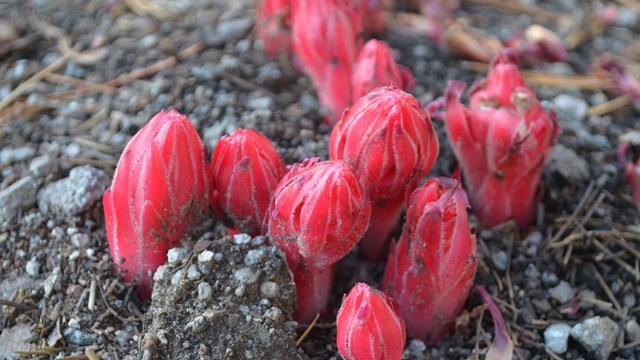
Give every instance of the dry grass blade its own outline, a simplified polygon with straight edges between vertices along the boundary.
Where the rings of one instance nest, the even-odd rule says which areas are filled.
[[[160,20],[166,19],[170,14],[163,8],[153,1],[149,0],[124,0],[125,4],[138,15],[150,15]]]
[[[18,302],[2,299],[0,299],[0,305],[8,306],[13,307],[19,310],[25,310],[27,311],[32,310],[36,310],[37,308]]]
[[[87,348],[85,351],[85,353],[86,357],[90,360],[98,360],[102,359],[90,348]]]
[[[621,311],[622,309],[621,305],[615,297],[612,291],[602,276],[599,272],[596,266],[592,263],[591,262],[590,266],[599,284],[609,299],[616,309],[616,310]]]
[[[537,7],[528,6],[515,1],[486,0],[463,0],[463,4],[488,6],[500,9],[524,14],[539,18],[547,22],[554,23],[558,21],[559,15]]]
[[[296,342],[296,347],[299,347],[302,342],[308,335],[311,331],[319,319],[320,315],[318,312],[313,320],[306,329]]]
[[[604,103],[590,107],[588,110],[588,116],[601,116],[617,110],[622,108],[633,103],[633,99],[628,95],[625,94]]]

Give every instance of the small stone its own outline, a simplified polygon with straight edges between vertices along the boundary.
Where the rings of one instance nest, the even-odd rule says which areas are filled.
[[[3,148],[0,152],[0,164],[11,164],[16,162],[20,162],[32,158],[36,153],[36,149],[29,147],[21,147],[16,149],[8,148]]]
[[[37,184],[34,178],[30,176],[23,177],[0,192],[0,224],[10,221],[17,216],[19,212],[27,209],[36,203]]]
[[[179,247],[178,247],[170,249],[167,253],[167,257],[168,263],[175,266],[181,264],[184,259],[185,259],[187,254],[187,250],[183,248]]]
[[[56,267],[52,272],[45,280],[43,283],[44,293],[44,297],[47,298],[49,297],[59,280],[61,271],[60,267]]]
[[[88,165],[73,168],[70,172],[69,177],[55,182],[49,185],[38,193],[38,206],[42,212],[63,216],[70,216],[79,214],[89,209],[96,202],[101,199],[103,194],[110,184],[110,180],[107,174],[103,171]]]
[[[570,332],[571,336],[577,341],[586,349],[595,355],[596,359],[604,360],[608,359],[616,343],[620,328],[614,321],[607,317],[596,316],[587,319],[573,327]]]
[[[256,264],[260,262],[264,256],[264,252],[260,250],[257,250],[253,249],[249,251],[248,251],[244,259],[244,264],[248,266],[251,266]]]
[[[233,275],[236,280],[242,284],[250,284],[254,283],[257,279],[257,277],[255,273],[249,268],[245,267],[234,271]]]
[[[184,271],[182,270],[178,270],[173,276],[171,280],[171,285],[174,287],[179,287],[184,276]]]
[[[212,295],[212,290],[211,286],[207,283],[203,282],[198,285],[197,291],[198,289],[198,300],[202,302],[206,301],[210,299]]]
[[[204,36],[204,40],[207,45],[215,47],[220,46],[226,43],[235,43],[244,38],[253,26],[253,20],[246,18],[239,18],[226,21],[220,22],[213,33],[205,34]]]
[[[418,339],[413,339],[409,344],[409,349],[412,355],[419,358],[424,356],[424,354],[427,349],[426,345],[423,341]]]
[[[534,264],[530,263],[524,271],[525,278],[526,277],[532,279],[537,279],[539,278],[541,274],[540,273],[536,266]]]
[[[581,121],[585,119],[588,112],[588,105],[586,101],[581,98],[565,94],[561,94],[554,98],[553,102],[558,112],[562,112],[568,116],[570,116],[572,121]]]
[[[34,158],[29,165],[29,170],[34,176],[41,177],[45,177],[57,171],[58,169],[58,163],[56,158],[45,155]]]
[[[626,337],[629,342],[636,342],[640,341],[640,325],[635,319],[631,319],[626,322],[624,327],[625,329]]]
[[[214,258],[214,254],[212,251],[206,250],[205,250],[198,255],[198,263],[204,264],[208,264],[212,262]]]
[[[195,66],[191,68],[191,74],[197,79],[203,81],[209,81],[214,80],[219,72],[219,68],[217,64],[208,64],[203,66]]]
[[[235,292],[234,292],[237,297],[241,297],[245,294],[246,288],[244,285],[242,285],[235,289]]]
[[[191,327],[194,331],[198,332],[203,331],[206,325],[206,322],[203,316],[196,316],[192,321],[187,324],[187,327]]]
[[[84,249],[85,248],[89,245],[90,241],[91,240],[89,235],[84,233],[77,233],[73,235],[72,234],[71,240],[72,244],[76,247],[80,249]]]
[[[568,345],[568,340],[572,326],[562,323],[559,324],[553,324],[547,327],[544,333],[544,337],[545,345],[552,351],[557,354],[562,354],[567,351]]]
[[[123,330],[116,330],[114,333],[116,343],[120,345],[120,346],[124,346],[128,345],[131,338],[130,334],[127,331]]]
[[[251,236],[247,234],[243,233],[239,234],[237,234],[233,236],[233,237],[235,244],[240,245],[244,245],[248,244],[251,240]]]
[[[507,262],[508,258],[507,253],[501,250],[497,250],[499,251],[492,252],[491,257],[492,261],[498,270],[502,271],[506,270]]]
[[[97,335],[84,332],[76,328],[72,327],[67,327],[63,332],[63,336],[66,342],[77,345],[82,346],[88,346],[93,344],[97,339]]]
[[[558,173],[567,180],[573,182],[577,182],[588,178],[590,174],[588,163],[582,158],[577,155],[575,151],[560,144],[555,144],[550,150],[547,163],[547,168],[552,171]]]
[[[543,285],[544,286],[548,288],[549,287],[555,286],[559,281],[558,277],[556,274],[549,271],[544,271],[541,276],[541,281]]]
[[[189,268],[187,272],[187,278],[191,280],[195,280],[200,279],[201,275],[196,266],[197,265],[192,264]]]
[[[36,257],[34,256],[27,262],[26,267],[26,271],[28,275],[29,276],[33,278],[37,277],[39,274],[40,269],[40,265]]]
[[[551,297],[557,300],[561,304],[565,304],[571,300],[575,297],[575,293],[573,289],[570,284],[565,281],[560,281],[560,283],[554,287],[549,290]]]
[[[166,272],[167,270],[167,266],[165,265],[160,265],[162,266],[158,267],[154,273],[153,278],[155,282],[160,282],[164,281]]]
[[[264,316],[264,317],[273,321],[278,321],[282,316],[282,310],[277,307],[272,307],[265,311]]]
[[[274,100],[270,97],[253,97],[248,100],[246,105],[248,109],[254,110],[261,109],[268,109],[274,106]]]
[[[161,344],[166,346],[168,344],[168,340],[166,336],[166,332],[162,330],[161,330],[157,332],[157,337],[159,341]]]
[[[262,283],[260,287],[260,291],[263,296],[269,299],[274,299],[278,296],[279,288],[278,284],[275,283],[270,281],[269,281]]]

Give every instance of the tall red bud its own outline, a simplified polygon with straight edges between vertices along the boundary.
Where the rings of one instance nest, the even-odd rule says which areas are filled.
[[[353,93],[352,97],[354,101],[378,87],[383,86],[395,85],[406,91],[410,91],[416,83],[409,69],[397,64],[394,59],[391,49],[384,42],[374,39],[370,39],[364,46],[359,55],[354,69],[353,78]]]
[[[390,233],[397,224],[406,194],[412,190],[420,179],[430,171],[438,155],[438,140],[428,113],[413,96],[392,86],[379,88],[362,97],[347,111],[332,132],[329,145],[329,154],[331,159],[342,159],[353,166],[364,185],[369,191],[373,204],[371,224],[361,243],[360,249],[367,258],[374,260],[382,258]]]
[[[262,40],[265,53],[270,57],[274,57],[281,52],[288,52],[291,47],[291,14],[292,0],[260,0],[258,6],[257,17],[256,21],[257,25],[257,37]]]
[[[382,285],[383,291],[399,303],[401,315],[406,319],[408,335],[431,344],[436,343],[451,331],[454,320],[461,311],[472,285],[477,265],[476,240],[469,227],[466,210],[466,195],[456,180],[448,178],[432,178],[415,190],[409,198],[405,224],[399,241],[392,244],[388,258]]]
[[[103,197],[107,236],[113,259],[119,269],[124,270],[124,278],[127,282],[137,277],[141,297],[148,297],[151,291],[152,279],[151,273],[166,261],[166,253],[170,248],[178,245],[181,238],[207,216],[209,187],[207,169],[206,149],[196,130],[187,118],[174,110],[168,112],[163,110],[151,119],[128,143],[117,165],[112,184]]]
[[[546,113],[533,91],[525,86],[524,80],[517,66],[510,57],[502,53],[493,61],[491,70],[484,84],[474,89],[471,95],[470,108],[465,108],[459,100],[465,85],[456,81],[451,81],[445,93],[446,101],[446,113],[445,122],[450,141],[466,181],[474,213],[484,226],[491,227],[511,219],[515,220],[519,227],[526,227],[532,219],[539,182],[547,155],[558,131],[554,112]]]
[[[391,298],[363,283],[357,283],[343,299],[341,307],[337,315],[337,344],[340,354],[347,360],[401,360],[406,338],[405,322],[399,314],[397,303]]]
[[[355,28],[353,22],[358,23],[357,12],[350,18],[344,10],[348,10],[341,0],[298,0],[293,25],[293,45],[295,54],[300,61],[304,70],[312,80],[314,84],[321,103],[328,111],[328,121],[331,126],[339,119],[343,112],[351,103],[351,83],[353,68],[358,51],[357,38],[360,30]]]
[[[298,304],[293,318],[302,322],[310,322],[316,314],[322,312],[326,306],[332,283],[333,264],[343,257],[353,248],[363,235],[369,223],[371,204],[364,187],[351,167],[343,161],[326,161],[320,162],[316,157],[292,166],[289,171],[281,180],[274,193],[268,215],[270,237],[274,244],[282,248],[286,255],[289,266],[293,273],[297,289]]]
[[[227,226],[249,234],[255,235],[263,233],[262,225],[272,194],[285,171],[284,164],[272,143],[263,135],[252,129],[237,129],[231,135],[222,137],[217,144],[212,156],[212,163],[213,192],[211,198],[212,207],[217,215]]]

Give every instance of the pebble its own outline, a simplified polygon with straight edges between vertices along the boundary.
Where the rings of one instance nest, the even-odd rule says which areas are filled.
[[[197,289],[198,293],[198,300],[202,302],[206,301],[210,299],[212,295],[212,289],[210,285],[206,282],[202,282],[198,285]]]
[[[228,21],[220,22],[216,28],[215,31],[204,34],[204,40],[207,45],[214,47],[220,46],[226,43],[234,43],[244,38],[253,25],[252,19],[246,18],[240,18],[238,19],[233,19]]]
[[[274,321],[278,321],[282,316],[283,315],[282,310],[277,307],[272,307],[265,311],[264,316],[266,318]]]
[[[547,271],[543,271],[541,278],[542,285],[548,288],[554,286],[559,283],[557,282],[559,281],[558,276],[554,273]]]
[[[544,332],[544,337],[545,345],[553,352],[557,354],[561,354],[567,351],[568,345],[568,340],[571,330],[571,326],[563,323],[549,325]]]
[[[561,94],[554,98],[553,102],[556,108],[559,112],[563,112],[565,115],[570,116],[570,121],[581,121],[585,119],[588,112],[588,104],[584,99],[566,94]]]
[[[187,250],[183,248],[179,247],[178,247],[170,249],[167,253],[167,257],[168,263],[175,266],[181,264],[184,259],[185,259],[187,254]]]
[[[61,271],[60,267],[56,267],[52,272],[45,280],[43,283],[44,293],[44,297],[47,298],[49,297],[57,283],[58,283],[60,277]]]
[[[108,176],[104,171],[88,165],[73,168],[70,172],[69,177],[55,182],[49,185],[38,193],[38,206],[42,212],[65,216],[70,216],[79,214],[87,210],[96,202],[101,199],[103,194],[110,184],[110,180]]]
[[[179,287],[184,276],[184,270],[180,269],[174,274],[171,280],[171,285],[174,287]]]
[[[239,234],[235,234],[233,237],[235,244],[240,245],[244,245],[249,244],[251,240],[251,236],[247,234],[243,233]]]
[[[40,265],[36,257],[34,256],[27,262],[26,267],[26,271],[28,275],[29,276],[33,278],[37,277],[39,274],[40,269]]]
[[[492,261],[498,270],[502,271],[506,270],[507,262],[508,258],[507,253],[501,250],[499,250],[491,253],[493,254],[491,254]]]
[[[84,332],[76,328],[72,327],[67,327],[63,332],[63,336],[66,342],[77,345],[82,346],[88,346],[93,344],[97,339],[97,335]]]
[[[548,290],[552,298],[556,299],[559,303],[564,304],[571,300],[575,297],[575,293],[573,289],[570,284],[565,281],[560,281],[560,283],[554,287]]]
[[[251,249],[253,250],[248,251],[244,259],[244,264],[248,266],[251,266],[256,264],[260,262],[264,256],[264,252],[260,250],[256,249]]]
[[[560,144],[555,144],[550,150],[548,158],[547,167],[551,171],[559,173],[562,177],[571,182],[578,182],[582,180],[588,179],[590,175],[588,162],[576,154],[575,151]]]
[[[0,224],[11,221],[20,212],[27,209],[36,203],[36,198],[37,184],[34,178],[30,176],[27,176],[20,179],[0,192]]]
[[[196,79],[204,81],[210,81],[214,80],[219,72],[219,68],[217,64],[210,64],[206,65],[200,66],[195,66],[191,68],[191,73]]]
[[[29,166],[29,170],[34,176],[39,177],[45,177],[57,171],[58,169],[58,162],[55,157],[51,157],[47,155],[44,155],[33,158]]]
[[[244,267],[234,271],[233,276],[240,284],[250,284],[254,283],[257,279],[257,277],[255,273],[249,268],[248,267]]]
[[[626,335],[628,342],[636,342],[640,341],[640,325],[635,319],[631,319],[626,322],[624,327]]]
[[[196,280],[200,279],[201,275],[196,266],[197,265],[192,264],[189,268],[187,272],[187,278],[191,280]]]
[[[577,341],[586,349],[595,355],[596,359],[604,360],[608,359],[616,343],[620,328],[614,321],[607,317],[596,316],[587,319],[576,325],[570,331],[571,337]]]
[[[16,149],[8,148],[3,148],[0,152],[0,164],[10,164],[30,159],[36,154],[36,149],[29,147],[14,148]]]
[[[535,265],[531,263],[527,266],[527,267],[524,272],[525,277],[532,279],[538,279],[540,276],[541,275],[539,271]]]
[[[71,241],[74,246],[80,249],[82,249],[86,248],[89,244],[91,239],[89,235],[84,233],[76,233],[71,236]]]
[[[123,330],[116,330],[114,333],[115,337],[115,341],[121,346],[125,346],[129,344],[129,340],[131,339],[131,335],[127,331]]]
[[[260,291],[263,296],[269,299],[274,299],[278,296],[279,288],[278,284],[275,283],[270,281],[269,281],[262,283],[260,287]]]

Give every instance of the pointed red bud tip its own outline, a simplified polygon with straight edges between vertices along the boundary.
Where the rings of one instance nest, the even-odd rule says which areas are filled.
[[[402,316],[406,319],[408,334],[431,344],[435,343],[451,331],[454,320],[459,315],[472,285],[477,265],[476,240],[469,228],[466,211],[466,196],[456,179],[444,178],[433,178],[416,189],[409,198],[406,220],[400,240],[397,244],[392,244],[382,284],[383,291],[399,303]]]
[[[196,130],[187,118],[174,110],[168,112],[163,110],[149,121],[128,143],[117,165],[112,184],[103,197],[107,237],[114,261],[120,269],[124,270],[124,279],[129,282],[136,276],[142,296],[149,296],[152,282],[151,273],[166,261],[166,253],[170,247],[178,245],[180,239],[195,225],[199,223],[207,216],[209,187],[207,169],[206,149]]]
[[[640,205],[640,159],[633,160],[632,145],[630,142],[622,142],[618,148],[618,162],[624,167],[626,180],[631,188],[634,199]]]
[[[354,26],[351,19],[344,10],[346,6],[340,4],[343,0],[328,0],[324,1],[310,0],[298,0],[293,25],[293,43],[294,51],[304,70],[313,81],[322,106],[328,111],[328,118],[331,124],[339,119],[342,113],[351,103],[351,85],[353,66],[355,62],[358,48],[357,43],[358,30]]]
[[[353,97],[354,101],[378,87],[383,86],[395,85],[403,90],[408,91],[415,85],[415,81],[409,69],[399,65],[395,61],[391,50],[388,45],[381,41],[373,39],[367,42],[359,54],[354,70],[353,77]]]
[[[222,137],[217,144],[212,156],[213,193],[211,199],[212,206],[218,217],[230,228],[236,227],[240,231],[255,235],[263,233],[262,225],[272,194],[285,171],[284,164],[272,143],[263,135],[252,129],[237,129],[231,135]]]
[[[272,241],[283,249],[292,269],[295,264],[304,263],[312,273],[328,267],[346,255],[358,242],[368,227],[371,208],[371,204],[364,187],[359,181],[355,172],[347,163],[337,160],[320,162],[315,158],[306,160],[302,163],[294,165],[279,183],[273,196],[269,211],[269,233]]]
[[[288,52],[291,47],[291,4],[292,0],[260,0],[258,6],[258,11],[256,20],[257,24],[257,37],[262,40],[265,53],[270,57],[274,57],[282,52]]]
[[[484,226],[491,227],[512,219],[522,228],[527,226],[532,219],[536,201],[536,195],[544,164],[558,131],[554,112],[545,112],[532,90],[521,85],[523,81],[516,65],[503,55],[495,60],[484,86],[479,86],[471,96],[470,109],[465,108],[459,100],[465,85],[458,82],[451,82],[446,91],[446,113],[445,122],[449,138],[467,184],[474,213]]]
[[[340,354],[347,360],[401,360],[406,338],[405,322],[399,315],[397,305],[393,299],[363,283],[357,283],[344,298],[340,309],[337,315],[337,343]]]
[[[568,53],[561,38],[555,33],[548,29],[536,24],[535,24],[528,27],[525,31],[524,36],[527,41],[534,46],[537,53],[545,60],[551,62],[566,61],[568,58]]]
[[[353,166],[367,189],[374,203],[371,225],[360,248],[369,259],[379,259],[387,243],[389,234],[397,223],[405,195],[423,177],[427,174],[435,162],[438,154],[438,140],[428,113],[413,96],[393,86],[378,88],[362,97],[347,111],[332,132],[329,145],[330,159],[342,159]]]

